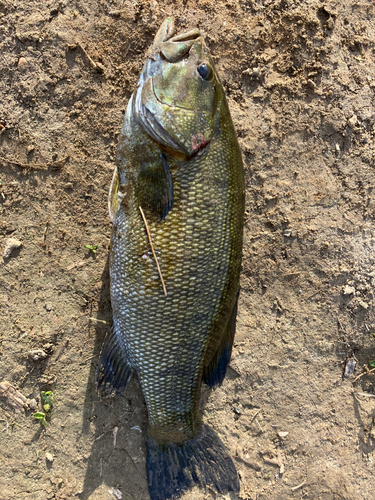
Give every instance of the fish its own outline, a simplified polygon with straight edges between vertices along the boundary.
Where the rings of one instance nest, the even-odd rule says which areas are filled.
[[[239,481],[234,462],[214,430],[202,422],[199,404],[202,382],[212,387],[222,384],[231,355],[235,331],[242,252],[245,190],[242,157],[225,94],[209,50],[198,28],[176,35],[174,18],[167,18],[163,22],[146,54],[146,60],[135,90],[128,103],[119,139],[115,168],[109,193],[108,205],[112,228],[110,256],[110,288],[113,317],[112,326],[104,342],[97,369],[96,381],[98,392],[104,396],[123,393],[133,373],[138,377],[148,411],[147,452],[147,478],[151,500],[174,500],[195,485],[221,493],[239,490]]]

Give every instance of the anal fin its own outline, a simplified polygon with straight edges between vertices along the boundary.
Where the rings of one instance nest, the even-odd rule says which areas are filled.
[[[125,390],[132,375],[132,368],[126,357],[125,352],[121,348],[117,340],[114,328],[112,327],[104,342],[97,369],[96,374],[96,379],[97,389],[100,394],[104,396],[112,394],[114,392],[118,394]]]

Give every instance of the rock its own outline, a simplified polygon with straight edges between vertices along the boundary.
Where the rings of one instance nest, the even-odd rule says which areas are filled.
[[[48,461],[51,465],[53,463],[54,459],[53,455],[51,453],[47,452],[45,456],[47,463]]]
[[[30,409],[32,410],[36,410],[37,406],[37,403],[35,399],[34,398],[30,400],[29,405]]]
[[[21,247],[22,246],[22,242],[14,238],[9,238],[5,240],[5,247],[3,255],[4,260],[9,258],[14,250]]]
[[[28,63],[25,57],[20,57],[18,61],[18,65],[19,69],[21,67],[25,67]]]
[[[51,302],[47,302],[45,305],[45,309],[49,312],[51,311],[53,306]]]
[[[351,286],[347,285],[344,287],[343,294],[344,295],[351,295],[355,293],[355,288]]]

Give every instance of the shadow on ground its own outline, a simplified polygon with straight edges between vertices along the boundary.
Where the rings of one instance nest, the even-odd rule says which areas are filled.
[[[83,424],[82,433],[86,435],[93,434],[93,444],[87,464],[86,474],[83,489],[78,498],[87,500],[102,483],[106,484],[109,488],[115,488],[126,494],[126,498],[143,499],[148,498],[148,491],[145,465],[146,453],[145,433],[147,428],[147,411],[138,380],[133,376],[125,393],[115,397],[100,399],[96,391],[95,378],[98,359],[105,336],[109,329],[109,324],[97,322],[93,356],[88,379],[83,414]],[[112,313],[110,305],[109,284],[109,263],[108,259],[102,275],[102,284],[99,302],[98,319],[110,322]]]

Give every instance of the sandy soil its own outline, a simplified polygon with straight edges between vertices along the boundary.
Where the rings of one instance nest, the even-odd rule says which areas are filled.
[[[374,96],[375,84],[375,7],[372,1],[208,0],[197,1],[23,0],[0,0],[0,211],[1,254],[11,237],[22,243],[2,262],[0,284],[0,382],[9,382],[15,391],[0,390],[0,499],[34,500],[57,499],[148,499],[145,465],[146,410],[138,382],[134,379],[124,395],[100,402],[95,392],[94,379],[98,355],[112,316],[108,292],[108,253],[110,230],[106,201],[123,114],[143,63],[143,56],[163,18],[174,14],[181,30],[198,26],[205,34],[226,90],[245,161],[247,190],[244,254],[237,336],[227,379],[221,388],[209,394],[203,417],[218,433],[233,456],[241,479],[241,500],[322,499],[374,499],[375,373],[366,374],[363,367],[375,358],[374,340],[375,154]],[[40,392],[44,390],[53,390],[55,403],[45,430],[31,414],[41,407]],[[183,499],[217,498],[214,494],[195,489]],[[356,358],[355,373],[343,379],[343,369]],[[16,391],[28,399],[26,411]],[[97,245],[96,255],[84,245]],[[42,349],[39,361],[31,351]]]

